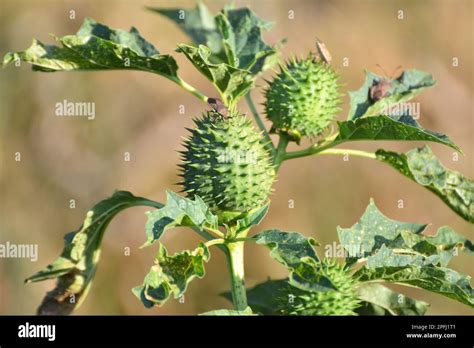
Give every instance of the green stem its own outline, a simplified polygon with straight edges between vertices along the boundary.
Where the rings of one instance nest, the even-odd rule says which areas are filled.
[[[266,128],[260,116],[251,96],[250,92],[244,96],[251,112],[260,130],[261,130],[266,141],[266,149],[272,153],[275,151],[275,148]]]
[[[289,152],[285,153],[282,161],[313,155],[323,151],[329,148],[331,148],[341,143],[337,141],[333,141],[320,146],[314,144],[305,149],[298,151]]]
[[[207,103],[208,97],[203,94],[178,76],[176,77],[170,77],[170,80],[174,82],[184,89],[192,94],[205,103]]]
[[[213,246],[214,245],[221,245],[225,243],[225,240],[223,239],[212,239],[205,243],[206,246],[209,247]]]
[[[345,149],[328,149],[322,151],[317,154],[320,155],[352,155],[356,156],[369,158],[373,159],[377,159],[376,154],[372,152],[362,151],[363,150]]]
[[[275,171],[278,171],[281,164],[286,158],[287,153],[286,150],[287,147],[289,142],[289,138],[287,134],[281,132],[278,145],[276,151],[275,150],[274,161]]]
[[[236,310],[241,311],[245,310],[247,307],[247,301],[245,284],[244,261],[244,241],[240,241],[236,242],[232,241],[225,244],[227,251],[226,253],[231,281],[231,289],[234,306]]]
[[[225,234],[220,231],[219,230],[208,227],[204,227],[204,231],[205,229],[206,231],[214,234],[220,238],[225,238]]]

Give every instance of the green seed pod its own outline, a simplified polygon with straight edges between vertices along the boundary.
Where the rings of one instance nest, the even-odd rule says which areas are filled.
[[[338,76],[330,65],[310,55],[307,59],[293,59],[284,67],[280,67],[281,71],[269,84],[265,91],[266,98],[265,107],[267,118],[274,123],[272,128],[292,134],[312,137],[320,135],[327,127],[340,109],[338,106],[341,102],[341,95],[338,90],[339,86],[337,82]]]
[[[191,134],[184,144],[186,150],[182,152],[182,179],[183,191],[192,197],[196,195],[202,198],[220,217],[244,213],[261,206],[267,202],[275,176],[274,168],[269,154],[265,147],[262,135],[255,130],[250,120],[234,111],[229,111],[229,115],[225,117],[213,110],[205,113],[201,118],[195,119],[196,128],[190,130]]]
[[[337,291],[313,292],[304,291],[289,285],[283,291],[285,295],[280,296],[278,300],[281,314],[290,315],[319,315],[323,316],[332,315],[355,315],[354,310],[359,307],[360,301],[357,297],[356,288],[356,281],[347,270],[345,270],[343,265],[331,260],[326,259],[321,262],[321,273],[328,278],[337,289]]]

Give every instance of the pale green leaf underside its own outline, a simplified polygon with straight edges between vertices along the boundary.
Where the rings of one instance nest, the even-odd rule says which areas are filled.
[[[311,291],[325,291],[334,290],[335,288],[331,281],[318,270],[319,259],[314,249],[316,242],[311,238],[307,238],[300,234],[295,232],[285,232],[278,230],[267,230],[258,234],[253,237],[258,244],[267,246],[271,250],[270,256],[274,259],[289,269],[289,283],[294,286],[302,290]]]
[[[391,116],[380,115],[367,118],[362,118],[348,121],[338,122],[339,130],[338,136],[335,140],[336,144],[349,141],[366,140],[386,140],[409,141],[427,141],[434,142],[446,145],[460,152],[460,148],[456,145],[445,135],[424,129],[410,115],[396,116]]]
[[[63,311],[72,312],[81,297],[85,295],[95,273],[100,253],[100,246],[105,230],[112,219],[121,211],[130,207],[141,205],[157,207],[161,204],[139,197],[133,196],[130,192],[122,191],[117,191],[109,198],[99,202],[88,212],[82,225],[77,231],[66,234],[65,239],[65,246],[61,256],[43,270],[28,278],[25,282],[35,282],[49,279],[58,278],[58,286],[50,294],[54,294],[54,298],[46,297],[42,305],[46,311],[57,311],[52,314],[59,314]],[[67,296],[60,302],[60,297],[65,294],[76,294],[76,300],[75,304],[70,304]]]
[[[376,153],[378,159],[389,164],[405,176],[420,184],[437,195],[454,211],[466,220],[472,223],[474,222],[474,180],[464,177],[461,173],[450,170],[443,166],[428,146],[411,150],[405,154],[382,150],[378,150]]]
[[[3,67],[18,59],[33,65],[33,70],[46,72],[84,70],[115,70],[119,69],[130,70],[140,70],[155,73],[172,79],[176,78],[178,67],[173,57],[160,54],[157,49],[140,35],[137,29],[133,28],[128,32],[118,29],[112,29],[96,22],[92,19],[86,18],[78,32],[74,35],[68,35],[56,39],[63,46],[46,45],[34,39],[32,45],[24,51],[7,53],[3,60]]]
[[[149,308],[155,305],[162,306],[172,295],[175,299],[180,297],[186,290],[189,283],[195,278],[203,278],[205,274],[204,263],[208,262],[210,258],[209,250],[202,241],[194,251],[185,250],[170,256],[165,247],[161,244],[155,261],[156,265],[152,266],[149,272],[145,278],[143,284],[132,289],[132,292],[141,300],[145,307]]]
[[[425,314],[429,307],[428,303],[410,298],[409,298],[402,294],[397,293],[386,287],[380,284],[372,284],[368,283],[360,286],[358,289],[358,297],[363,301],[360,307],[355,311],[361,315],[391,315],[395,316],[402,315],[414,315],[416,316]]]
[[[271,28],[271,24],[256,16],[254,12],[247,7],[235,9],[229,7],[214,17],[203,3],[199,3],[195,9],[161,8],[149,8],[152,10],[174,21],[192,40],[196,46],[203,45],[208,46],[212,54],[209,59],[213,64],[225,63],[235,68],[249,70],[255,75],[267,69],[275,63],[276,50],[264,42],[262,38],[262,30],[267,30]]]
[[[413,98],[427,88],[433,87],[436,83],[430,74],[419,70],[407,70],[402,73],[398,79],[393,80],[391,89],[388,96],[376,102],[372,101],[369,96],[369,90],[375,81],[380,81],[382,77],[368,71],[367,70],[364,84],[359,90],[355,91],[349,92],[350,100],[350,109],[348,117],[349,120],[354,120],[359,118],[380,115],[387,105],[393,105],[399,103],[403,103]]]
[[[142,247],[148,246],[152,244],[160,238],[164,232],[172,228],[181,226],[194,227],[200,229],[207,227],[217,229],[218,225],[218,220],[217,216],[213,214],[201,198],[197,196],[192,200],[181,196],[171,191],[167,191],[167,199],[166,203],[161,209],[150,211],[146,213],[148,220],[146,224],[146,232],[147,240]]]

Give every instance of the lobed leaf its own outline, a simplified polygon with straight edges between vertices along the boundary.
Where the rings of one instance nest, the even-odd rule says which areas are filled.
[[[414,141],[430,141],[446,145],[460,152],[460,148],[456,145],[445,135],[422,128],[413,117],[408,115],[398,116],[389,116],[382,115],[365,118],[361,118],[347,121],[338,122],[339,132],[338,136],[335,140],[336,144],[349,141],[364,140],[391,140]]]
[[[186,56],[199,71],[214,84],[227,104],[246,94],[253,86],[254,81],[253,80],[250,71],[234,67],[226,63],[213,63],[211,60],[211,51],[207,46],[201,45],[197,47],[183,44],[179,44],[177,51],[185,54]]]
[[[358,90],[349,92],[350,100],[350,107],[348,120],[353,120],[364,117],[368,117],[378,115],[388,106],[406,102],[413,98],[427,88],[432,87],[436,84],[432,77],[429,73],[414,69],[405,71],[396,79],[392,81],[392,85],[388,92],[388,96],[377,101],[372,101],[369,95],[369,91],[373,84],[384,78],[366,70],[365,84]]]
[[[474,180],[464,177],[461,173],[450,170],[443,166],[427,145],[423,147],[411,150],[405,154],[382,150],[376,151],[377,159],[389,164],[405,176],[427,188],[439,197],[454,211],[464,219],[472,223],[474,222]],[[470,249],[472,250],[472,243]]]
[[[470,276],[462,275],[451,269],[432,265],[412,265],[408,264],[403,266],[390,266],[391,260],[386,267],[381,261],[377,263],[377,267],[363,267],[354,274],[361,281],[382,280],[390,282],[410,285],[443,295],[468,305],[474,308],[474,291],[470,284]]]
[[[253,11],[246,7],[236,9],[232,8],[226,8],[220,13],[214,16],[203,3],[199,3],[195,9],[178,9],[148,8],[151,10],[165,16],[175,22],[192,40],[196,46],[205,45],[210,49],[210,61],[215,64],[225,63],[235,68],[249,71],[254,75],[261,73],[276,63],[276,49],[265,43],[262,37],[262,31],[271,29],[271,24],[259,18]]]
[[[56,288],[49,292],[38,309],[38,314],[69,314],[84,300],[95,274],[100,254],[100,246],[105,230],[112,219],[121,211],[127,208],[140,205],[153,206],[157,207],[162,205],[140,197],[136,197],[129,192],[123,191],[117,191],[109,198],[99,202],[88,212],[82,225],[77,231],[66,234],[65,239],[65,247],[60,256],[50,265],[27,279],[26,282],[35,282],[54,278],[58,279]],[[74,294],[75,302],[71,303],[70,298]]]
[[[209,249],[202,241],[194,251],[185,250],[170,256],[165,248],[161,243],[155,261],[156,265],[152,266],[149,272],[145,278],[143,284],[132,289],[132,291],[142,302],[147,308],[157,305],[162,306],[172,294],[175,299],[180,297],[186,290],[189,283],[195,278],[203,278],[205,274],[204,263],[209,261],[210,257]]]
[[[397,293],[386,287],[380,284],[372,284],[368,283],[363,285],[358,288],[358,296],[362,301],[361,306],[355,311],[360,315],[391,315],[395,316],[402,315],[424,315],[430,306],[428,303],[410,298],[402,294]]]
[[[218,229],[218,220],[217,216],[213,214],[205,203],[200,197],[196,196],[194,200],[182,197],[171,191],[166,191],[167,195],[167,200],[165,205],[160,209],[152,211],[146,212],[148,219],[146,226],[146,232],[147,240],[142,247],[148,246],[152,244],[160,238],[164,232],[172,228],[181,226],[194,227],[201,229],[206,227]]]
[[[155,47],[141,36],[136,28],[132,27],[129,32],[119,29],[112,29],[89,18],[86,18],[78,32],[74,35],[67,35],[56,39],[63,46],[46,45],[34,39],[32,45],[24,51],[7,53],[3,59],[3,67],[14,61],[19,60],[32,64],[33,70],[45,72],[83,70],[114,70],[118,69],[131,70],[140,70],[155,73],[173,79],[177,77],[178,65],[172,56],[160,54]]]
[[[396,221],[388,218],[380,212],[371,198],[369,205],[359,221],[350,228],[345,228],[337,227],[338,236],[341,244],[348,253],[349,258],[357,259],[366,257],[371,254],[385,244],[395,240],[404,231],[414,234],[419,234],[425,229],[427,225],[414,223]]]
[[[302,290],[311,291],[327,291],[335,289],[334,285],[331,282],[326,276],[322,275],[318,268],[319,259],[313,247],[316,243],[315,239],[305,237],[299,233],[293,232],[285,232],[278,230],[267,230],[258,234],[253,237],[257,244],[264,245],[270,248],[270,256],[274,259],[289,269],[289,283],[294,286]]]

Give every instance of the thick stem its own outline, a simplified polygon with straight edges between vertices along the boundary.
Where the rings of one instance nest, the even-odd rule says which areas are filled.
[[[245,310],[248,307],[247,302],[244,273],[244,241],[238,242],[231,242],[226,244],[227,249],[226,253],[231,280],[231,289],[234,306],[236,310],[241,311]]]
[[[286,153],[287,155],[286,149],[288,145],[289,141],[288,137],[285,133],[281,133],[280,136],[279,141],[274,157],[274,162],[275,170],[278,171],[281,164],[286,158]]]

